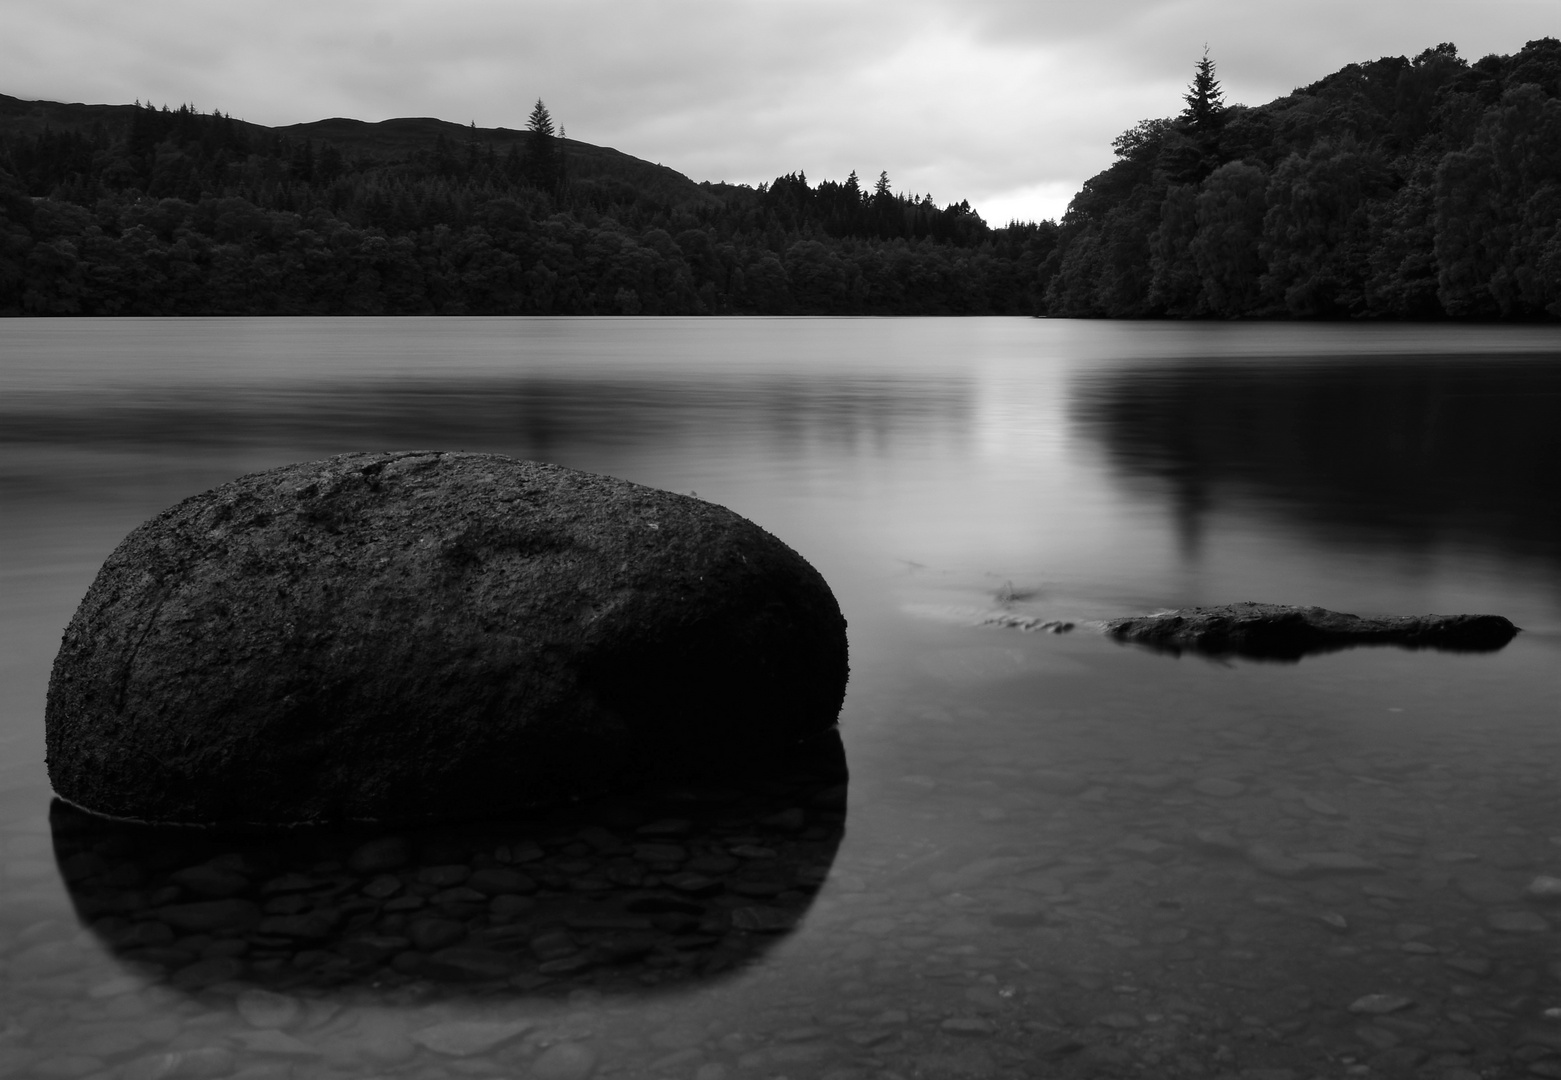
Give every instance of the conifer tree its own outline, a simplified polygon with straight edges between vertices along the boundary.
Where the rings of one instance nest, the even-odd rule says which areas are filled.
[[[1222,89],[1215,76],[1215,66],[1205,45],[1204,55],[1196,66],[1194,79],[1183,99],[1187,106],[1181,117],[1194,133],[1214,132],[1222,125],[1225,110]]]
[[[555,129],[549,112],[542,99],[538,98],[528,118],[527,129],[533,133],[550,138],[555,136]]]
[[[544,191],[555,192],[561,184],[563,176],[563,160],[551,116],[542,99],[538,98],[528,118],[527,128],[529,135],[525,165],[525,175],[528,183]]]

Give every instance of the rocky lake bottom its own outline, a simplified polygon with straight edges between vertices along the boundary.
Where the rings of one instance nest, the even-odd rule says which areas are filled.
[[[108,823],[59,804],[6,827],[0,1075],[129,1080],[645,1076],[713,1080],[829,1078],[1157,1076],[1293,1080],[1336,1076],[1561,1077],[1561,736],[1551,727],[1518,755],[1461,723],[1457,668],[1489,660],[1377,651],[1333,684],[1338,658],[1227,669],[1106,643],[976,628],[925,649],[915,696],[848,707],[843,729],[854,775],[848,786],[825,770],[772,780],[762,791],[678,790],[458,828],[298,835],[286,843]],[[1311,711],[1305,697],[1323,685],[1343,712],[1422,713],[1420,739],[1379,741]],[[1382,706],[1371,659],[1428,676],[1418,704]],[[1007,664],[1021,674],[976,694],[970,681]],[[1160,685],[1109,678],[1159,664]]]

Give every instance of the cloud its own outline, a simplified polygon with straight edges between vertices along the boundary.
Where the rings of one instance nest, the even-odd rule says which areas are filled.
[[[1110,138],[1143,117],[1172,114],[1206,42],[1231,100],[1258,104],[1352,62],[1454,40],[1468,57],[1516,50],[1527,39],[1561,31],[1555,0],[1510,0],[1477,8],[1463,0],[1317,0],[1305,5],[1226,0],[700,0],[550,2],[486,0],[273,0],[263,5],[217,5],[189,0],[9,0],[0,60],[6,94],[64,100],[187,102],[267,124],[289,124],[336,115],[372,120],[413,114],[519,128],[539,95],[572,136],[667,164],[695,178],[755,183],[798,169],[815,179],[888,171],[896,190],[932,193],[940,202],[968,199],[993,220],[1056,213],[1058,197],[1110,162]]]

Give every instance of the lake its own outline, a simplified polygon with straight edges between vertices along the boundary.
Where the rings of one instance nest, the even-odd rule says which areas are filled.
[[[1552,328],[966,320],[447,319],[0,321],[0,881],[0,1077],[218,1078],[509,1077],[855,1078],[1145,1076],[1304,1080],[1310,1076],[1561,1077],[1561,896],[1561,778],[1561,340]],[[823,572],[849,620],[852,673],[841,721],[849,785],[544,813],[531,820],[418,833],[231,842],[126,829],[53,806],[43,763],[43,703],[58,637],[103,559],[132,527],[174,502],[247,472],[351,450],[488,450],[608,474],[722,503],[775,533]],[[1524,629],[1505,649],[1477,654],[1362,647],[1285,663],[1179,657],[1116,643],[1097,631],[1104,618],[1244,600],[1321,606],[1362,614],[1501,613]],[[1017,629],[1052,619],[1077,625],[1059,634]]]

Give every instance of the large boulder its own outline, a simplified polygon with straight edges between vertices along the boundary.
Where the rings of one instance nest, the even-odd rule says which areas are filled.
[[[1306,655],[1370,644],[1383,644],[1454,651],[1489,651],[1504,647],[1519,631],[1505,617],[1481,614],[1366,617],[1319,608],[1246,602],[1173,611],[1147,616],[1108,620],[1105,632],[1116,638],[1176,653],[1185,650],[1216,655],[1237,655],[1261,659],[1296,660]]]
[[[485,817],[645,782],[725,779],[835,725],[847,678],[846,624],[825,581],[806,561],[766,531],[721,506],[615,479],[492,455],[413,452],[346,455],[246,476],[180,503],[134,530],[108,558],[67,629],[51,677],[46,714],[49,774],[60,796],[98,813],[160,822],[284,824],[360,820],[407,822]]]

